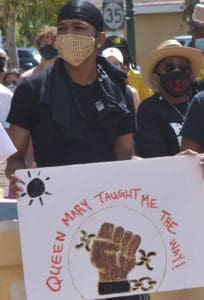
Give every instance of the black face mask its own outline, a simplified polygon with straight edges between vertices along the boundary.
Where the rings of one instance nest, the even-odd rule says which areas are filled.
[[[40,47],[39,50],[40,55],[46,60],[48,60],[52,59],[58,55],[58,53],[56,49],[52,46],[51,45],[47,45],[44,47]]]
[[[160,84],[162,88],[163,88],[165,92],[174,97],[177,98],[184,96],[187,92],[190,87],[191,83],[191,78],[190,74],[182,72],[170,72],[172,73],[158,74],[160,77]]]
[[[0,72],[3,72],[4,70],[5,65],[6,61],[5,58],[0,56]]]

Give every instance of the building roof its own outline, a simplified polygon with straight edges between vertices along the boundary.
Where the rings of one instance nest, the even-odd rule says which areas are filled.
[[[185,0],[133,0],[133,2],[136,6],[157,5],[185,5]],[[204,0],[200,0],[201,5],[203,3],[204,5]]]
[[[183,5],[185,4],[185,0],[133,0],[133,4],[137,6],[140,5],[161,5],[178,4]],[[103,2],[107,1],[108,2],[115,2],[115,0],[88,0],[98,6],[101,6]],[[203,4],[204,4],[204,0],[200,0],[200,3]],[[123,0],[124,4],[127,1]]]
[[[185,9],[186,5],[186,1],[184,0],[133,0],[134,6],[135,14],[143,14],[162,13],[181,12]],[[204,4],[204,0],[200,0],[200,4]]]
[[[148,13],[146,14],[157,13],[179,12],[183,11],[186,6],[186,1],[184,0],[132,0],[134,8],[135,14],[143,14]],[[104,2],[116,2],[116,0],[88,0],[97,6],[98,8],[102,8],[103,1]],[[119,1],[123,1],[124,7],[126,6],[126,0],[117,0]],[[200,4],[204,4],[204,0],[200,0]]]

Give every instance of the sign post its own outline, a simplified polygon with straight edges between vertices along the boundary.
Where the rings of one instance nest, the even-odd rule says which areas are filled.
[[[104,26],[105,30],[110,30],[114,31],[116,30],[123,29],[124,25],[124,12],[123,1],[119,0],[111,1],[107,1],[107,0],[103,2],[103,10],[104,22]]]
[[[130,49],[130,51],[134,59],[136,60],[136,56],[135,41],[135,25],[134,18],[133,1],[131,0],[126,0],[126,11],[127,29],[127,39],[128,45]]]

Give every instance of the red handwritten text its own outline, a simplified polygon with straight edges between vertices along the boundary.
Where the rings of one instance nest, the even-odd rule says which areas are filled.
[[[164,210],[162,210],[162,216],[160,220],[162,221],[164,226],[165,226],[169,233],[170,232],[172,234],[176,234],[175,227],[179,225],[177,223],[173,221],[171,214],[171,213],[168,212]]]
[[[107,201],[124,199],[127,200],[138,200],[141,204],[141,206],[149,208],[158,208],[158,206],[156,204],[156,200],[155,198],[151,198],[150,195],[145,195],[141,193],[141,188],[132,188],[128,189],[123,189],[125,190],[120,189],[120,190],[112,192],[103,191],[95,195],[94,198],[98,199],[103,204],[109,202]]]
[[[172,270],[176,270],[175,269],[180,267],[185,264],[185,260],[184,262],[185,257],[182,253],[180,248],[181,248],[179,243],[174,239],[170,241],[170,246],[172,254],[174,258],[172,261],[172,262],[174,265],[172,268]]]
[[[62,254],[64,245],[63,243],[65,239],[66,236],[67,235],[61,232],[57,232],[57,237],[56,235],[55,241],[59,243],[54,243],[53,248],[53,253],[51,257],[51,266],[49,272],[50,276],[47,278],[46,283],[46,284],[50,290],[54,292],[58,292],[61,290],[61,286],[63,281],[60,277],[61,270],[63,266],[62,265]]]
[[[138,192],[142,191],[141,190],[140,188],[130,188],[132,189],[127,189],[123,190],[121,189],[117,191],[111,192],[107,192],[103,191],[95,195],[94,198],[98,199],[101,203],[105,203],[111,200],[128,199],[137,199],[138,197]]]
[[[141,204],[142,206],[146,206],[148,208],[158,208],[158,206],[156,204],[156,199],[154,198],[152,198],[148,195],[142,195]]]
[[[82,216],[88,211],[93,209],[89,206],[89,205],[87,201],[84,198],[84,200],[80,202],[80,204],[75,205],[70,212],[65,212],[64,217],[61,219],[63,223],[67,226],[69,226],[71,222],[75,220],[77,216]]]

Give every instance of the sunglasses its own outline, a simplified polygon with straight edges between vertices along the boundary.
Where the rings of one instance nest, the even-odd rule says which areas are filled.
[[[12,80],[14,81],[6,81],[4,84],[7,86],[11,84],[16,85],[17,85],[18,81]]]
[[[189,73],[191,72],[191,68],[189,63],[187,62],[180,63],[168,62],[162,62],[155,68],[156,72],[157,73],[163,71],[163,72],[168,73],[175,72],[173,71],[179,70],[180,72]]]

